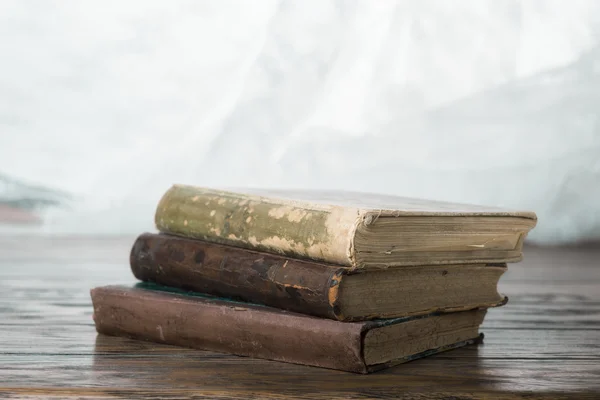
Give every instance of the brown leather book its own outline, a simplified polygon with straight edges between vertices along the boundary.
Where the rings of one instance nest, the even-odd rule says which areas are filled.
[[[491,307],[505,304],[506,298],[497,292],[497,282],[506,270],[506,265],[441,265],[409,267],[358,272],[346,267],[294,259],[273,254],[163,234],[144,233],[137,238],[131,250],[130,263],[133,274],[140,280],[283,309],[341,321],[365,320],[377,318],[389,318],[440,312],[460,311],[483,307]]]
[[[362,322],[340,322],[285,311],[269,307],[176,293],[171,289],[139,284],[143,287],[108,286],[91,289],[96,328],[99,333],[186,347],[341,370],[359,373],[367,373],[454,348],[474,343],[482,338],[478,330],[486,314],[485,309],[426,316]]]
[[[299,258],[321,261],[356,269],[379,269],[392,267],[441,264],[470,264],[515,262],[521,260],[523,242],[527,234],[536,225],[537,217],[534,212],[509,210],[493,207],[460,204],[379,194],[344,191],[281,190],[267,189],[243,189],[232,191],[174,184],[163,196],[156,208],[155,222],[159,231],[167,233]]]

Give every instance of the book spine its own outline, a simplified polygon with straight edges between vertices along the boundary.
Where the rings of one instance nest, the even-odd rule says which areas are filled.
[[[136,240],[131,250],[130,263],[134,276],[140,280],[242,301],[267,305],[300,313],[338,320],[342,318],[337,302],[338,298],[338,290],[345,268],[291,259],[275,255],[164,234],[143,233]]]
[[[248,307],[237,307],[197,300],[181,296],[141,289],[109,286],[92,289],[91,294],[94,311],[93,316],[98,333],[115,336],[124,336],[136,339],[218,352],[362,373],[368,372],[362,356],[361,330],[364,324],[356,323],[345,323],[288,313],[283,311],[275,312]]]
[[[340,207],[320,206],[284,200],[276,202],[255,196],[243,195],[184,185],[173,185],[163,196],[159,202],[155,215],[155,223],[158,230],[167,233],[224,244],[294,257],[322,261],[345,266],[353,266],[354,254],[354,233],[359,220],[359,210]]]

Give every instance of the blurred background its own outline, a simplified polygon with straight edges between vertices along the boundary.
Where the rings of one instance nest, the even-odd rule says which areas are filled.
[[[237,187],[334,188],[500,206],[536,211],[540,223],[529,237],[530,243],[559,244],[600,239],[600,2],[595,0],[350,1],[223,1],[65,1],[1,0],[0,5],[0,233],[113,235],[133,234],[153,229],[154,208],[161,195],[174,183]]]

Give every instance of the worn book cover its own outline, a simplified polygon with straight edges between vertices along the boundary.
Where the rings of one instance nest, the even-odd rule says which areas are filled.
[[[156,226],[161,232],[300,258],[311,259],[349,267],[353,269],[371,269],[417,265],[515,262],[521,260],[523,240],[536,223],[536,215],[532,212],[406,198],[394,196],[340,191],[298,191],[245,189],[237,192],[183,185],[174,185],[164,194],[157,207],[155,215]]]
[[[343,321],[375,319],[428,314],[434,312],[450,312],[503,305],[507,299],[497,291],[497,282],[506,270],[506,264],[486,265],[471,264],[463,265],[442,265],[407,267],[394,269],[362,271],[325,263],[295,259],[278,255],[165,234],[146,233],[139,235],[131,249],[130,262],[132,273],[141,280],[243,301],[262,304],[306,314]]]
[[[94,312],[93,316],[98,333],[232,354],[360,373],[372,372],[415,359],[480,341],[479,327],[487,313],[485,309],[424,316],[357,322],[341,322],[294,313],[264,306],[180,293],[171,288],[141,284],[137,287],[117,286],[98,287],[91,290]]]

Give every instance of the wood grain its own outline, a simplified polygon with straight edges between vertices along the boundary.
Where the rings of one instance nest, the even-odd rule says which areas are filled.
[[[500,290],[509,296],[509,303],[501,308],[490,310],[482,329],[486,336],[484,344],[451,351],[365,376],[283,363],[239,357],[97,335],[92,322],[89,289],[98,285],[135,282],[128,265],[128,252],[136,237],[112,238],[0,238],[0,398],[185,398],[208,399],[253,398],[448,398],[467,399],[490,398],[600,398],[600,246],[572,248],[525,248],[525,261],[511,265],[501,281]]]

